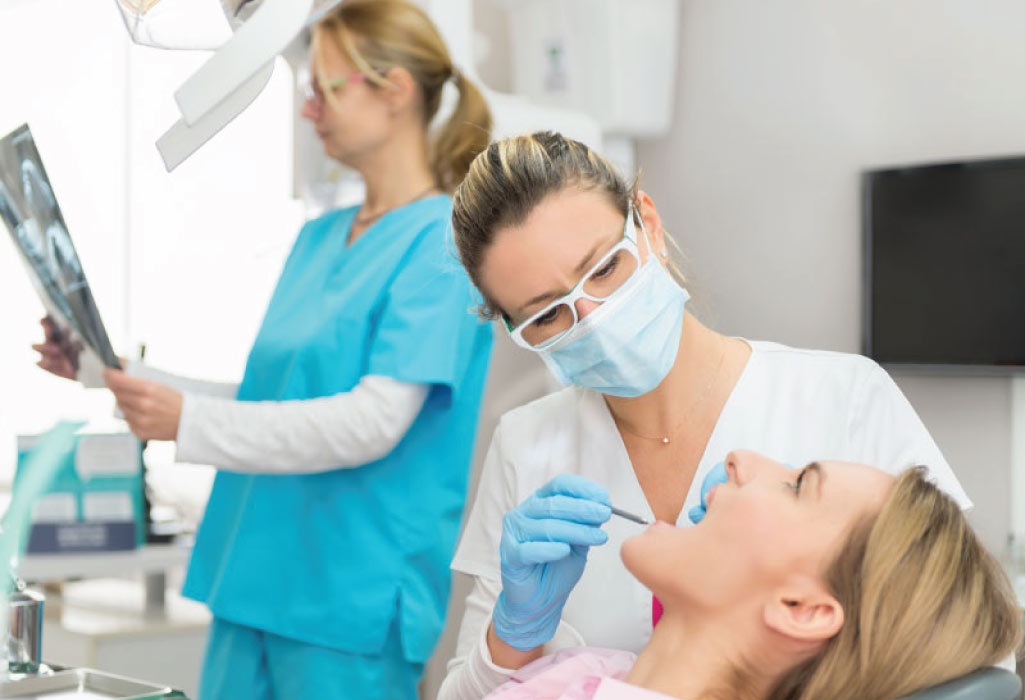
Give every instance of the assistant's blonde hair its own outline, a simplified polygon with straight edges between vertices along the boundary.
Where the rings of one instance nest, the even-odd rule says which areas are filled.
[[[769,700],[890,700],[955,678],[981,667],[995,664],[1019,648],[1021,641],[1021,613],[1006,575],[977,538],[957,504],[927,479],[922,467],[903,472],[876,519],[857,526],[827,575],[827,582],[845,611],[845,624],[819,655],[786,674],[769,696]]]
[[[442,37],[433,23],[420,7],[404,0],[345,0],[318,22],[314,36],[314,52],[324,38],[330,38],[342,53],[366,78],[368,82],[384,89],[392,85],[382,74],[390,68],[401,67],[409,71],[421,91],[426,128],[435,117],[441,104],[442,90],[447,82],[452,81],[460,94],[452,115],[438,131],[430,146],[429,163],[438,185],[450,193],[464,177],[474,157],[484,149],[489,141],[492,122],[491,114],[479,89],[455,67]],[[331,76],[320,75],[319,62],[316,78],[324,89]],[[329,103],[334,104],[332,91],[323,89]]]
[[[485,301],[480,314],[492,319],[500,310],[480,284],[480,268],[485,254],[499,229],[522,223],[536,206],[547,197],[571,188],[601,192],[624,217],[637,198],[637,180],[628,183],[607,160],[582,143],[550,130],[498,140],[475,158],[465,178],[453,196],[453,225],[455,241],[460,259]],[[678,267],[669,260],[668,268],[682,285],[686,282]]]

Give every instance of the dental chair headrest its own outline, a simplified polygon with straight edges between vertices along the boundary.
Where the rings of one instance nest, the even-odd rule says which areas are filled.
[[[1018,700],[1021,696],[1022,682],[1016,674],[1000,668],[991,667],[982,669],[952,681],[906,696],[900,700]]]

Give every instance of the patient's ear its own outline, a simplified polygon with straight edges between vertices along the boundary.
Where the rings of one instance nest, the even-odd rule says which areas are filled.
[[[766,604],[764,611],[764,620],[767,626],[777,632],[798,641],[813,642],[828,640],[839,632],[844,622],[844,610],[840,604],[823,586],[812,580],[795,581],[777,590],[775,594]]]

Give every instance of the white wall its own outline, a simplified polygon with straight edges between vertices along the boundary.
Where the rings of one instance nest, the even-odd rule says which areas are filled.
[[[859,172],[872,166],[1025,153],[1025,40],[1025,4],[1018,0],[772,0],[682,0],[678,91],[671,134],[637,149],[645,183],[686,255],[705,319],[724,332],[804,346],[858,352],[860,341],[860,285]],[[988,546],[1001,547],[1010,518],[1007,497],[1010,441],[1009,382],[1006,378],[896,377],[977,503],[973,518]]]
[[[276,277],[302,219],[301,205],[292,199],[292,80],[287,65],[281,60],[268,87],[249,109],[174,173],[166,173],[153,143],[177,117],[171,93],[210,55],[206,52],[169,52],[132,46],[115,4],[109,0],[47,0],[10,4],[0,0],[0,65],[20,68],[4,71],[4,90],[0,102],[0,137],[24,122],[29,122],[116,351],[133,357],[140,342],[148,344],[148,360],[171,371],[215,380],[238,380]],[[86,390],[34,368],[30,343],[41,340],[38,318],[44,314],[10,242],[0,240],[0,481],[10,480],[15,460],[14,435],[45,430],[60,418],[87,420],[109,418],[114,401],[105,390]],[[197,517],[212,475],[170,464],[169,445],[153,445],[147,455],[152,478],[171,500],[181,497],[188,516]]]
[[[9,5],[0,0],[0,62],[3,85],[0,95],[0,138],[24,122],[29,124],[110,336],[123,339],[127,314],[125,264],[126,151],[124,133],[126,42],[111,42],[111,37],[125,32],[115,6],[102,6],[110,11],[99,13],[97,0],[40,0]],[[37,320],[45,315],[4,226],[0,223],[0,483],[10,480],[16,458],[15,434],[45,431],[60,419],[77,419],[91,415],[110,414],[114,403],[107,392],[87,391],[33,367],[38,356],[29,346],[43,337]]]
[[[510,56],[511,49],[508,28],[508,0],[474,0],[473,5],[477,70],[483,82],[491,89],[508,93],[512,91],[512,70]]]
[[[168,370],[216,380],[238,380],[276,278],[302,220],[302,205],[292,199],[293,86],[288,67],[280,60],[268,88],[245,113],[172,174],[166,174],[153,142],[176,119],[172,91],[210,55],[204,52],[166,52],[132,46],[112,0],[0,0],[0,63],[4,89],[0,95],[0,137],[24,122],[29,122],[115,349],[131,357],[140,342],[148,343],[147,359]],[[44,312],[0,223],[0,487],[14,475],[16,434],[43,431],[59,419],[110,419],[114,402],[106,390],[87,390],[35,368],[30,344],[42,338],[37,321]],[[213,474],[212,469],[172,464],[171,443],[157,443],[147,450],[148,479],[156,501],[178,508],[186,519],[199,518]],[[198,680],[198,655],[175,660],[175,674],[193,688]]]

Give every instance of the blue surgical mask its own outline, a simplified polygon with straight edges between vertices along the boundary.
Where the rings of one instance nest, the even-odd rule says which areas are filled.
[[[579,386],[612,396],[635,397],[649,392],[660,384],[674,364],[679,347],[688,292],[678,285],[652,254],[647,261],[625,285],[579,322],[571,331],[552,346],[538,351],[548,368],[560,382]]]

